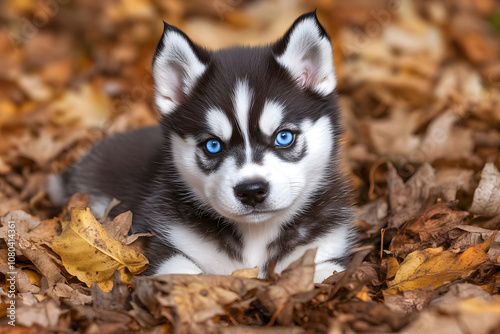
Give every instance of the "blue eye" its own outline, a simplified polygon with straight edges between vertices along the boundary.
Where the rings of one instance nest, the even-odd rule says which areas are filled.
[[[215,154],[220,152],[222,148],[221,147],[221,143],[216,139],[209,139],[206,143],[206,145],[205,146],[207,151],[211,154]]]
[[[289,131],[282,131],[278,133],[275,140],[275,145],[278,146],[287,146],[291,144],[294,138],[294,135]]]

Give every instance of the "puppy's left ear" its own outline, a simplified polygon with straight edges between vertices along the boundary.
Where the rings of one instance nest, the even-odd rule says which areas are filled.
[[[281,39],[272,46],[273,53],[277,62],[286,69],[299,86],[305,89],[307,88],[325,96],[333,92],[336,86],[336,79],[333,62],[332,46],[328,35],[318,20],[315,12],[310,12],[299,17]]]
[[[161,114],[166,115],[173,111],[180,104],[185,100],[207,69],[210,57],[209,52],[193,43],[182,31],[175,27],[164,23],[164,32],[156,50],[153,62],[153,73],[155,85],[155,100]]]

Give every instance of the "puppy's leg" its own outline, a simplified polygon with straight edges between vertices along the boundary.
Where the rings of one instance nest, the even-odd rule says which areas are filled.
[[[181,254],[177,254],[160,263],[156,269],[153,275],[176,274],[202,274],[202,270],[193,262]]]

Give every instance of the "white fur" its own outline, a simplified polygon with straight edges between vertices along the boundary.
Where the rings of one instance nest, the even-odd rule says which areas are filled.
[[[260,224],[238,224],[237,226],[242,236],[243,242],[243,261],[235,260],[219,250],[215,242],[205,239],[198,233],[183,226],[173,225],[168,226],[165,231],[169,236],[169,242],[184,253],[187,257],[179,255],[170,258],[162,263],[156,271],[155,275],[170,274],[209,274],[228,275],[237,270],[256,266],[260,268],[260,277],[263,277],[262,269],[272,255],[267,253],[267,244],[278,236],[281,226],[272,222]],[[276,264],[275,272],[279,274],[294,261],[304,254],[305,250],[318,248],[315,259],[316,267],[314,282],[319,283],[328,277],[335,271],[340,272],[346,268],[328,260],[345,255],[345,251],[349,237],[349,230],[347,226],[342,226],[321,237],[309,244],[297,248]],[[196,259],[196,264],[187,258]]]
[[[310,249],[318,248],[315,259],[316,265],[317,263],[314,281],[317,282],[321,282],[332,274],[335,270],[339,272],[345,269],[343,266],[332,262],[326,262],[331,259],[344,256],[350,238],[348,226],[343,225],[309,244],[298,247],[284,258],[276,264],[275,270],[279,273],[285,269],[291,263],[297,259]]]
[[[159,265],[155,272],[155,275],[176,274],[203,274],[202,270],[194,263],[183,255],[178,254],[173,256]]]
[[[258,266],[260,270],[258,274],[263,274],[262,268],[269,259],[276,254],[268,254],[267,249],[268,244],[276,238],[277,238],[282,227],[281,223],[271,220],[270,221],[266,221],[259,224],[238,224],[237,227],[243,237],[243,250],[242,255],[244,263],[244,267],[251,268]]]
[[[62,181],[62,177],[59,175],[55,174],[51,174],[48,176],[47,187],[47,192],[51,201],[59,206],[63,206],[65,204],[64,187]]]
[[[196,198],[204,203],[207,203],[203,190],[205,186],[206,179],[206,175],[200,170],[196,164],[196,156],[197,144],[194,138],[190,137],[183,138],[173,133],[171,139],[173,148],[173,159],[177,169],[179,172],[183,182],[189,186],[191,191],[195,194]]]
[[[90,195],[90,209],[93,214],[98,218],[102,218],[104,215],[112,199],[109,198],[104,196],[98,196]]]
[[[262,269],[269,259],[267,251],[267,246],[269,242],[278,236],[279,230],[279,225],[265,224],[245,224],[237,225],[243,240],[243,257],[241,261],[230,258],[226,253],[220,251],[216,243],[210,240],[204,238],[197,232],[191,230],[183,226],[173,225],[166,227],[164,233],[168,235],[168,239],[171,244],[183,252],[188,257],[192,259],[196,259],[196,264],[190,260],[183,256],[173,257],[162,263],[155,274],[180,273],[191,273],[187,270],[194,268],[200,271],[193,270],[194,275],[200,273],[209,274],[228,275],[237,270],[254,267],[256,266],[260,268],[260,278],[264,277]]]
[[[231,137],[233,129],[231,124],[229,120],[222,110],[216,109],[211,109],[206,112],[206,120],[209,127],[212,133],[217,136],[221,139],[228,142]]]
[[[245,268],[242,262],[233,260],[225,253],[220,251],[215,243],[202,237],[199,233],[191,230],[185,226],[172,225],[167,227],[166,233],[168,233],[168,240],[174,247],[182,251],[187,256],[192,259],[196,259],[197,264],[205,274],[210,274],[229,275],[236,270]]]
[[[318,25],[313,18],[302,20],[292,31],[287,47],[281,56],[276,57],[278,63],[285,67],[301,86],[309,87],[318,93],[323,95],[327,95],[333,92],[337,83],[334,71],[332,48],[330,41],[325,37],[321,35]]]
[[[161,113],[165,115],[171,112],[181,101],[182,93],[188,95],[198,79],[206,70],[207,66],[200,61],[186,39],[181,35],[174,31],[166,31],[162,37],[164,44],[163,49],[155,60],[153,71],[156,91],[155,98],[156,103]]]
[[[233,105],[238,123],[242,133],[245,143],[245,148],[247,162],[251,160],[251,152],[249,138],[249,129],[248,122],[253,93],[250,89],[246,80],[241,80],[243,81],[238,81],[235,87],[233,97]]]
[[[283,105],[275,101],[266,101],[263,108],[263,110],[259,122],[259,126],[261,130],[265,135],[269,136],[273,135],[273,134],[282,123],[284,107]]]

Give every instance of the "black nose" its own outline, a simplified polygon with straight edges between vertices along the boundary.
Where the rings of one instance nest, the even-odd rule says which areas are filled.
[[[265,199],[267,197],[269,186],[268,182],[261,180],[249,180],[239,184],[234,187],[234,191],[237,198],[244,204],[252,206],[256,206],[258,203],[262,203]]]

